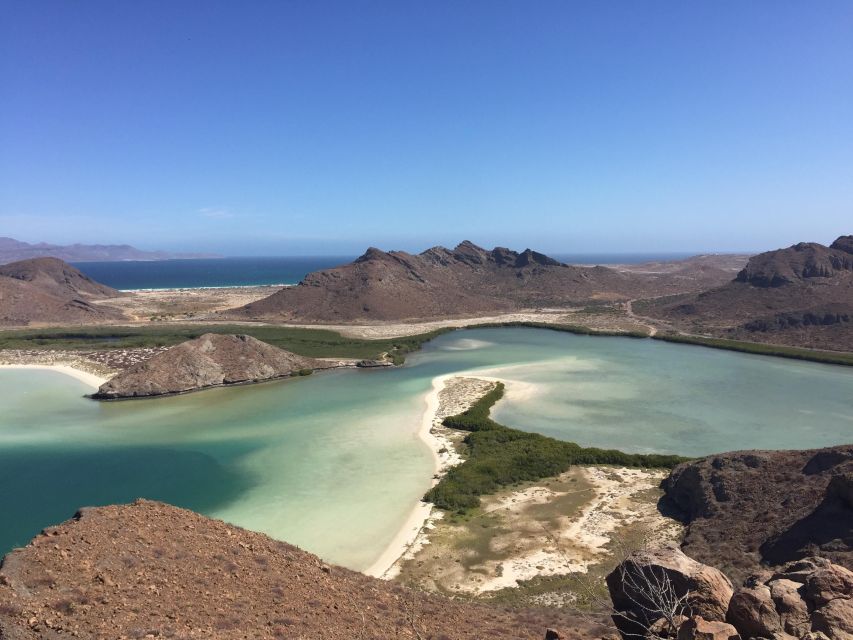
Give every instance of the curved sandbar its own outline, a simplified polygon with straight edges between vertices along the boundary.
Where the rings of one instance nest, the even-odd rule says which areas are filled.
[[[46,370],[55,371],[72,377],[90,386],[96,390],[109,379],[81,369],[68,364],[0,364],[0,369],[17,369]]]
[[[442,475],[451,467],[463,461],[456,452],[454,443],[440,431],[442,420],[447,416],[465,411],[495,384],[498,380],[494,378],[468,377],[463,371],[435,377],[425,397],[426,407],[417,435],[429,448],[433,458],[433,480],[431,486],[435,486]],[[434,508],[431,503],[419,501],[385,550],[364,573],[371,576],[389,578],[393,577],[393,570],[398,561],[412,546],[430,520]]]

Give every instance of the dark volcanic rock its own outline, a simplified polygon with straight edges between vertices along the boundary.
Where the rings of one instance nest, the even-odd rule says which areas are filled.
[[[811,555],[821,555],[844,567],[853,568],[853,508],[850,501],[851,474],[853,470],[853,444],[817,450],[793,451],[750,451],[726,453],[683,464],[676,468],[663,484],[667,500],[679,510],[688,524],[683,546],[685,552],[699,560],[719,567],[734,579],[741,580],[764,565],[779,565]]]
[[[246,335],[231,335],[208,333],[173,347],[127,369],[102,385],[93,398],[100,399],[114,399],[177,394],[216,386],[256,382],[289,376],[299,372],[332,367],[330,363],[293,354]]]
[[[268,639],[297,638],[331,640],[427,638],[449,640],[542,640],[548,627],[561,628],[561,638],[608,638],[609,628],[572,613],[551,609],[514,609],[461,602],[416,591],[339,567],[330,567],[315,556],[283,542],[165,504],[141,500],[133,504],[85,509],[73,519],[46,530],[26,547],[7,554],[0,568],[0,638],[30,639],[79,637],[86,639],[119,638]]]

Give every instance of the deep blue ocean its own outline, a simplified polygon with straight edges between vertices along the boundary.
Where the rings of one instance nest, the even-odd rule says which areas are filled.
[[[208,259],[186,259],[154,261],[76,262],[75,266],[96,281],[121,290],[249,286],[248,285],[296,284],[310,272],[344,264],[353,260],[356,256],[304,256],[300,257],[239,257]],[[689,257],[687,253],[652,254],[648,253],[621,254],[617,253],[601,254],[554,254],[555,259],[572,264],[634,264],[656,260],[673,260]]]

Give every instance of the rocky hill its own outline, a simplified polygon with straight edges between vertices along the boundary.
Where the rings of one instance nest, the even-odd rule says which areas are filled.
[[[41,242],[37,243],[28,243],[5,237],[0,237],[0,264],[41,257],[52,257],[72,262],[100,261],[139,260],[160,260],[180,258],[190,258],[217,257],[210,254],[173,253],[160,251],[144,251],[128,245],[87,245],[83,244],[59,245]]]
[[[696,333],[708,333],[733,338],[849,351],[853,349],[853,236],[842,236],[828,247],[817,243],[801,243],[788,248],[763,253],[750,259],[746,267],[730,282],[721,287],[675,300],[662,299],[642,306],[642,314],[674,323],[680,329]]]
[[[247,335],[232,335],[209,333],[182,343],[128,368],[102,385],[92,397],[98,399],[120,399],[179,394],[217,386],[259,382],[332,367],[333,363],[300,356],[268,344]]]
[[[0,639],[9,640],[75,637],[87,639],[163,637],[232,639],[313,638],[328,640],[375,639],[516,640],[545,638],[546,627],[557,626],[563,633],[550,638],[600,638],[612,635],[607,627],[563,610],[519,610],[466,603],[418,592],[341,568],[325,565],[319,558],[290,545],[184,510],[151,501],[138,501],[133,504],[81,510],[73,519],[44,531],[26,547],[7,554],[0,568]]]
[[[682,549],[690,556],[721,569],[738,583],[762,565],[779,565],[811,555],[823,556],[848,569],[853,569],[853,444],[824,449],[796,451],[744,451],[716,455],[678,466],[663,484],[668,502],[676,508],[689,524]]]
[[[56,258],[37,258],[0,266],[0,325],[23,325],[47,323],[66,323],[70,324],[93,323],[123,319],[123,313],[106,305],[96,305],[92,302],[121,295],[118,291],[94,281],[74,267]]]
[[[298,286],[284,289],[264,299],[225,313],[228,318],[282,321],[325,322],[418,319],[473,315],[539,307],[561,306],[598,300],[622,300],[639,296],[695,290],[700,286],[690,279],[666,273],[630,273],[604,267],[583,267],[566,265],[543,254],[528,249],[520,253],[504,248],[486,250],[466,240],[453,249],[435,247],[416,255],[400,251],[387,252],[372,248],[354,262],[335,268],[309,274]]]

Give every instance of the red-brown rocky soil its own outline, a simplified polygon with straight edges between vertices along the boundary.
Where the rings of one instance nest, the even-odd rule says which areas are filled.
[[[0,639],[23,640],[38,638],[296,638],[333,640],[410,638],[424,640],[543,639],[547,627],[559,627],[563,638],[597,638],[613,636],[611,628],[564,610],[519,610],[460,602],[416,591],[324,563],[317,557],[291,545],[165,504],[142,500],[132,504],[86,509],[67,522],[44,531],[26,547],[7,554],[0,569]]]

